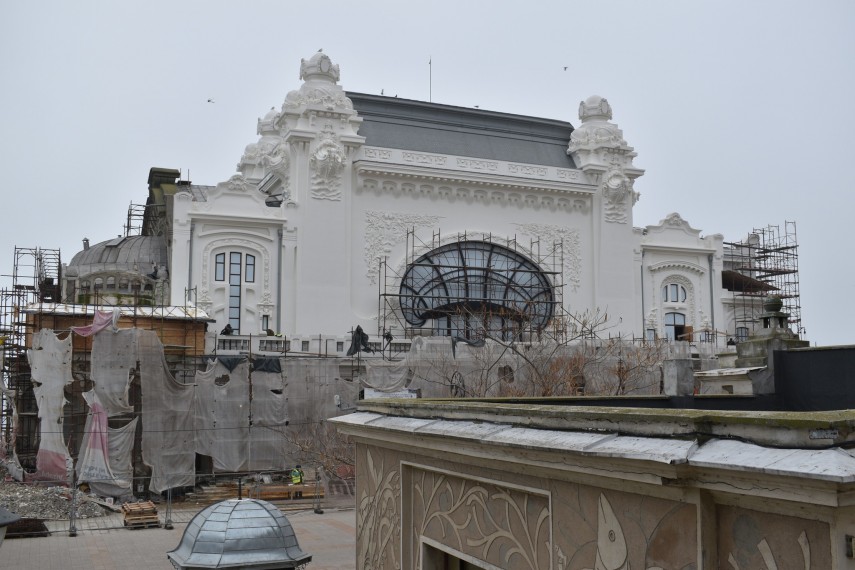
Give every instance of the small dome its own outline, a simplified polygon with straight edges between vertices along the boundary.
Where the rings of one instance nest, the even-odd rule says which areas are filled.
[[[227,568],[238,569],[262,568],[267,569],[279,568],[286,569],[296,568],[311,561],[312,557],[301,550],[290,523],[277,507],[266,501],[255,499],[230,499],[210,506],[201,511],[189,522],[180,542],[176,549],[166,554],[176,568],[187,569]]]
[[[165,238],[161,236],[130,236],[120,237],[93,245],[75,254],[68,266],[67,274],[83,278],[90,274],[113,273],[147,274],[152,270],[152,266],[164,267],[168,266],[168,258]]]

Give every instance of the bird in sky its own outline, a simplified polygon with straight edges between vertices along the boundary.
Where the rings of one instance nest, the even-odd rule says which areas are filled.
[[[209,103],[215,103],[214,99],[212,98],[208,98],[207,101]]]
[[[568,68],[568,66],[564,66],[563,70],[564,69],[565,72]]]

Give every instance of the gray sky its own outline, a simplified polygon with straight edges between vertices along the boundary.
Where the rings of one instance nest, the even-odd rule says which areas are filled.
[[[431,58],[433,102],[567,120],[578,126],[578,102],[593,93],[607,97],[645,175],[635,184],[642,197],[634,210],[635,226],[654,224],[675,211],[705,235],[720,233],[729,241],[742,240],[751,229],[797,222],[803,324],[809,340],[820,345],[855,343],[851,298],[855,297],[854,229],[855,195],[846,171],[855,147],[855,1],[717,1],[537,2],[359,2],[91,1],[1,2],[0,9],[0,169],[3,173],[0,274],[11,274],[14,246],[58,248],[67,263],[88,236],[94,243],[120,235],[129,203],[145,203],[148,170],[154,166],[179,168],[197,184],[216,184],[232,175],[246,144],[256,141],[256,120],[299,85],[299,63],[321,48],[341,67],[341,84],[348,90],[428,100]]]

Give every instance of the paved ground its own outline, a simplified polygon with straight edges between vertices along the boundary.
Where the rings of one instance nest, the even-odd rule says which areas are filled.
[[[121,515],[78,520],[76,537],[68,536],[69,522],[65,521],[50,522],[47,526],[52,532],[51,537],[5,540],[0,548],[0,568],[28,570],[126,570],[153,569],[174,570],[165,553],[177,546],[188,523],[198,510],[174,510],[172,516],[174,529],[152,528],[131,530],[124,528]],[[323,514],[316,514],[311,510],[284,511],[296,533],[300,546],[304,551],[314,556],[308,570],[353,570],[355,566],[355,511],[351,509],[326,509]]]

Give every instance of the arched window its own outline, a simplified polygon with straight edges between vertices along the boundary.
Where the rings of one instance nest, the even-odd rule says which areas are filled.
[[[523,330],[542,330],[553,316],[555,303],[552,287],[547,276],[535,263],[514,251],[496,244],[478,241],[460,241],[441,246],[419,257],[406,270],[400,286],[400,303],[406,321],[413,326],[423,326],[431,320],[434,335],[477,338],[482,330],[507,340],[517,338]]]
[[[663,302],[678,303],[685,303],[687,296],[686,290],[684,286],[674,283],[670,283],[663,286],[662,290],[663,298]]]
[[[678,340],[692,340],[688,338],[684,338],[686,331],[686,318],[683,313],[669,312],[664,315],[665,332],[667,339],[671,341]]]
[[[249,283],[254,283],[256,278],[256,255],[234,251],[215,253],[214,258],[214,281],[227,282],[226,287],[228,303],[226,316],[227,322],[231,327],[234,334],[240,334],[241,326],[241,315],[244,302],[244,284]]]

